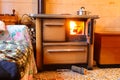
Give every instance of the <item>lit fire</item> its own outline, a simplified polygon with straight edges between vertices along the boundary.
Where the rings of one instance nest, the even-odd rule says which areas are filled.
[[[70,21],[70,33],[71,35],[80,34],[84,34],[84,22],[82,21]]]

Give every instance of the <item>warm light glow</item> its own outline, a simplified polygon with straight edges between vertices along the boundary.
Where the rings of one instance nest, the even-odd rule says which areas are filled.
[[[80,34],[84,34],[84,22],[82,21],[70,21],[70,33],[71,35]]]
[[[74,21],[70,21],[70,34],[76,34],[73,30],[77,28],[74,26],[77,26],[75,22]]]

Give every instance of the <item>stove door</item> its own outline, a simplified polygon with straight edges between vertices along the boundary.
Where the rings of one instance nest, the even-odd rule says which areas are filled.
[[[65,41],[65,26],[64,23],[65,25],[65,20],[63,19],[45,19],[43,23],[43,41]]]

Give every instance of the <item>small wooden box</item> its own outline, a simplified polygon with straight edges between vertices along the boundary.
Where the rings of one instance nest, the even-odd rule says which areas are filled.
[[[6,25],[13,24],[17,24],[18,22],[18,16],[14,15],[15,16],[11,15],[0,15],[0,20],[4,21]]]

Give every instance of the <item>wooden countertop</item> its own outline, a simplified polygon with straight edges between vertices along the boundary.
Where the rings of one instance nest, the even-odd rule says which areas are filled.
[[[106,31],[102,32],[95,32],[95,34],[102,35],[120,35],[120,31]]]
[[[63,14],[30,14],[31,17],[36,18],[81,18],[86,19],[90,18],[91,19],[98,19],[100,17],[97,15],[77,15],[65,14],[67,15]]]

